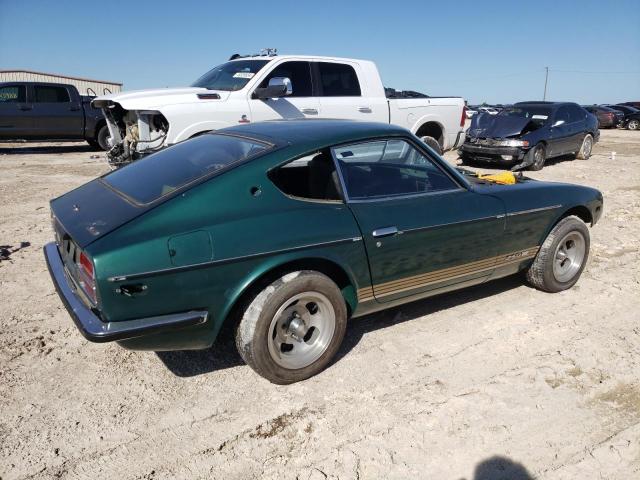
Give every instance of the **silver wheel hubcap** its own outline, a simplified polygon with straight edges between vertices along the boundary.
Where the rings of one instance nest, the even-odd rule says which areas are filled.
[[[326,296],[318,292],[303,292],[292,297],[281,305],[270,323],[268,344],[269,352],[273,360],[280,366],[287,369],[300,369],[310,365],[320,358],[329,346],[334,335],[336,325],[334,308]]]
[[[583,155],[586,157],[590,156],[590,155],[592,148],[592,141],[591,137],[586,137],[584,141],[583,148]]]
[[[571,280],[581,268],[585,255],[586,243],[582,234],[576,231],[573,231],[564,236],[558,245],[555,252],[553,266],[553,273],[556,280],[560,282],[566,282]]]
[[[639,123],[637,120],[633,120],[628,124],[628,128],[634,130],[638,128]]]

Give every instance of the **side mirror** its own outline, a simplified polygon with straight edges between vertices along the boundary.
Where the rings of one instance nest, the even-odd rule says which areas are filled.
[[[553,123],[552,127],[555,127],[563,125],[566,122],[563,120],[558,120]]]
[[[268,86],[264,88],[256,88],[252,96],[253,98],[260,99],[278,98],[290,95],[293,93],[293,87],[291,81],[288,77],[274,77],[269,80]]]

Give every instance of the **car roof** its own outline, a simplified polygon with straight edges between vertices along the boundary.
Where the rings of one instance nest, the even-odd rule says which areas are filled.
[[[556,109],[562,106],[569,106],[567,105],[576,106],[580,106],[574,102],[561,102],[539,101],[525,101],[523,102],[516,102],[513,106],[546,106],[553,108],[551,109]]]
[[[222,133],[227,132],[249,137],[269,140],[277,145],[289,144],[305,146],[316,145],[320,148],[329,145],[377,137],[390,136],[405,136],[409,133],[406,129],[389,124],[348,120],[316,119],[301,119],[297,120],[273,120],[241,125],[218,130]]]

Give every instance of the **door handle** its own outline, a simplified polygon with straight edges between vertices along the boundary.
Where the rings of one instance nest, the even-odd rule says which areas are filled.
[[[375,229],[372,233],[373,237],[377,238],[389,236],[398,234],[399,232],[397,228],[398,227],[393,226],[391,227],[386,227]]]
[[[18,107],[20,111],[21,110],[24,111],[28,111],[33,109],[33,106],[29,105],[22,105]]]
[[[360,106],[359,108],[358,106],[358,111],[362,113],[371,113],[372,111],[372,109],[370,107],[366,106]]]
[[[302,113],[309,115],[316,115],[318,114],[318,110],[315,108],[303,108],[302,111]]]

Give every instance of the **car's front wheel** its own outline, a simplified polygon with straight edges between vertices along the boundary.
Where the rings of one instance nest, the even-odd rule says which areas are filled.
[[[631,130],[636,130],[640,129],[640,121],[635,119],[633,119],[627,124],[627,128]]]
[[[325,275],[314,271],[298,271],[284,275],[266,287],[253,298],[245,309],[236,332],[236,346],[243,360],[260,375],[277,384],[289,384],[306,379],[322,371],[337,353],[346,330],[347,312],[345,301],[338,286]]]
[[[546,159],[546,149],[543,143],[538,144],[531,150],[527,153],[532,157],[531,162],[529,168],[530,170],[537,171],[542,169],[545,163]]]
[[[568,216],[558,222],[548,235],[527,272],[527,278],[530,284],[539,289],[549,292],[558,292],[572,287],[578,280],[587,262],[590,245],[590,238],[588,229],[584,222],[575,216]]]

